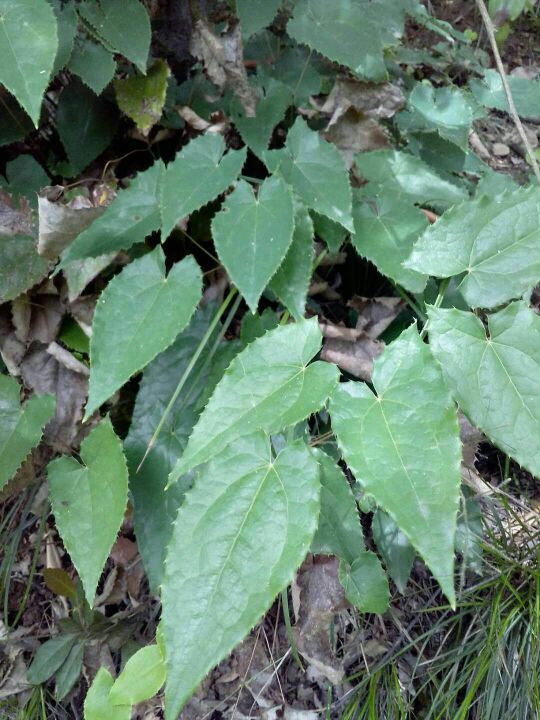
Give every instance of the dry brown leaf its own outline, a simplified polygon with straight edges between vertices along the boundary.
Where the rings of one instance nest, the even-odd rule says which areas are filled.
[[[334,144],[342,155],[348,168],[352,167],[357,153],[384,149],[390,146],[389,137],[387,131],[376,119],[367,117],[353,108],[350,108],[334,122],[328,125],[323,134],[326,140]]]
[[[361,330],[370,338],[374,340],[378,338],[388,327],[404,308],[405,304],[401,298],[395,297],[383,297],[367,298],[359,296],[355,296],[346,304],[358,312],[357,329]]]
[[[178,113],[188,125],[201,132],[206,132],[218,134],[223,134],[229,126],[229,122],[223,112],[215,113],[212,117],[212,123],[199,116],[196,112],[186,105],[187,106],[177,106],[176,109]]]
[[[32,229],[32,215],[30,206],[26,198],[21,198],[19,202],[19,208],[16,208],[10,195],[0,190],[0,235],[11,236],[20,234],[25,235],[31,235]]]
[[[387,119],[392,117],[405,106],[405,98],[400,88],[390,83],[380,84],[367,83],[342,77],[337,79],[330,93],[319,108],[320,112],[330,115],[330,125],[334,123],[351,108],[362,114],[366,117],[380,119]]]
[[[384,344],[378,340],[373,340],[364,334],[361,338],[353,342],[330,338],[325,339],[321,355],[321,359],[337,365],[340,369],[349,373],[365,381],[370,381],[374,359],[384,350]]]

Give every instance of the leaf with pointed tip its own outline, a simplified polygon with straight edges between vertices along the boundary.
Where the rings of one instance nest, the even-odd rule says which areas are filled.
[[[130,720],[132,713],[132,709],[130,705],[114,705],[109,698],[109,694],[114,682],[113,677],[105,667],[100,667],[87,693],[84,704],[84,720]]]
[[[77,31],[77,14],[74,5],[70,3],[65,4],[60,0],[52,0],[52,4],[56,19],[57,24],[58,42],[58,46],[51,75],[54,77],[57,73],[65,67],[71,56]]]
[[[0,304],[15,298],[38,283],[47,275],[49,268],[49,262],[37,253],[37,242],[33,237],[19,234],[15,235],[4,235],[0,234]]]
[[[4,375],[0,375],[0,489],[11,479],[30,452],[40,442],[43,428],[52,417],[55,411],[56,402],[54,397],[49,395],[31,397],[22,407],[20,403],[20,385],[14,378]]]
[[[141,73],[146,73],[147,61],[151,39],[151,30],[149,16],[143,4],[137,0],[98,0],[82,0],[77,7],[79,13],[82,17],[93,29],[101,39],[115,51],[134,63]]]
[[[334,254],[338,253],[348,234],[347,230],[339,224],[334,222],[323,215],[319,214],[312,209],[310,213],[313,220],[315,233],[320,239],[324,241],[330,253]]]
[[[92,336],[90,344],[90,364],[89,394],[85,417],[87,418],[134,374],[142,369],[159,353],[166,349],[189,322],[200,299],[202,281],[200,268],[191,255],[174,265],[166,277],[165,270],[165,257],[162,248],[158,245],[152,252],[132,262],[118,275],[113,278],[99,298],[94,315]]]
[[[174,718],[204,676],[239,643],[270,606],[277,594],[289,584],[308,551],[316,527],[319,508],[318,465],[312,453],[302,440],[289,445],[273,459],[269,438],[260,432],[236,440],[202,469],[179,512],[169,547],[162,593],[163,625],[168,673],[166,688],[166,717]]]
[[[355,232],[351,240],[358,253],[372,262],[382,274],[387,276],[412,293],[421,293],[427,284],[427,277],[419,272],[403,266],[404,261],[408,258],[415,242],[429,225],[425,215],[410,202],[395,195],[385,193],[371,200],[355,199],[353,211],[355,227]]]
[[[236,7],[242,28],[242,35],[244,40],[255,34],[269,25],[276,15],[281,4],[281,0],[236,0]]]
[[[0,0],[0,55],[2,59],[0,66],[0,81],[17,99],[37,127],[40,115],[42,98],[50,78],[58,46],[57,25],[53,9],[46,0]]]
[[[488,329],[484,328],[481,320],[472,313],[453,309],[428,309],[430,346],[442,368],[445,379],[457,403],[473,424],[485,433],[493,443],[540,479],[540,393],[537,380],[540,369],[540,318],[525,303],[515,302],[498,312],[488,316]]]
[[[279,171],[307,206],[326,216],[353,232],[353,224],[351,212],[351,190],[346,167],[343,158],[335,146],[327,142],[316,132],[311,130],[302,118],[298,117],[288,134],[285,148],[274,157],[279,158],[277,164]],[[272,150],[268,156],[268,163],[273,164]]]
[[[304,317],[306,301],[313,269],[313,246],[314,232],[313,223],[307,209],[303,206],[298,206],[295,213],[293,239],[284,259],[276,273],[269,283],[269,287],[290,312],[295,319],[299,320]]]
[[[415,552],[407,537],[388,514],[378,508],[373,515],[372,526],[373,538],[378,549],[383,558],[388,573],[398,588],[399,592],[403,593],[410,575],[415,556]]]
[[[68,65],[68,69],[77,76],[95,93],[99,95],[111,81],[114,76],[116,68],[116,63],[112,54],[102,45],[90,38],[86,38],[77,45],[74,50]]]
[[[55,675],[55,697],[59,702],[69,693],[79,678],[81,672],[84,652],[85,648],[85,644],[83,640],[79,640],[79,642],[72,647],[67,657]]]
[[[291,190],[281,178],[275,176],[266,179],[259,187],[258,193],[255,197],[252,187],[246,182],[240,179],[235,189],[226,199],[221,210],[214,217],[212,223],[212,233],[216,250],[231,279],[244,297],[252,312],[256,311],[261,294],[281,264],[292,241],[294,226],[294,210]]]
[[[128,483],[128,473],[120,439],[116,435],[108,417],[102,420],[81,443],[80,454],[83,464],[71,457],[62,457],[52,461],[47,468],[50,497],[56,524],[65,546],[81,579],[88,604],[92,606],[97,585],[103,568],[121,525],[127,503]]]
[[[126,705],[135,704],[151,698],[160,690],[166,679],[166,672],[164,660],[157,644],[151,644],[140,649],[130,657],[119,676],[114,683],[110,691],[109,698],[114,705]]]
[[[483,196],[454,207],[444,214],[433,226],[429,227],[414,247],[406,267],[431,275],[444,278],[459,274],[466,273],[458,288],[471,307],[493,308],[521,295],[532,288],[540,279],[540,189],[537,185],[504,193],[494,198]]]
[[[158,161],[145,171],[139,173],[125,190],[121,190],[102,215],[98,218],[72,242],[62,255],[61,269],[74,260],[90,257],[98,257],[116,250],[126,250],[136,243],[141,242],[153,232],[159,229],[160,221],[158,198],[158,189],[163,167],[162,162]]]
[[[395,521],[425,561],[451,603],[455,602],[453,570],[454,566],[454,541],[459,495],[461,448],[456,411],[438,365],[413,325],[392,343],[374,363],[373,384],[378,394],[374,394],[367,385],[356,382],[343,383],[335,390],[330,405],[332,425],[344,458],[362,487]]]
[[[231,103],[232,119],[243,140],[255,154],[261,157],[268,148],[274,128],[283,118],[287,109],[292,103],[292,94],[289,88],[281,82],[271,81],[264,89],[264,95],[258,99],[255,117],[246,117],[240,102],[236,99]]]
[[[162,241],[166,239],[177,222],[208,203],[226,190],[238,177],[246,158],[246,149],[225,153],[226,147],[222,135],[208,133],[193,140],[178,153],[173,162],[168,165],[164,173],[161,186]]]
[[[170,476],[171,483],[193,468],[217,455],[235,439],[259,429],[269,433],[275,433],[306,418],[321,408],[337,383],[340,374],[336,366],[320,361],[308,364],[321,348],[322,337],[317,320],[315,318],[276,328],[256,340],[234,358],[215,390],[192,433],[185,451]]]
[[[76,635],[72,634],[62,633],[48,640],[40,645],[27,672],[27,679],[30,684],[37,685],[44,683],[53,675],[67,658],[77,639]]]
[[[369,550],[361,550],[350,565],[342,560],[339,565],[339,579],[344,589],[347,599],[362,612],[382,614],[388,607],[390,595],[387,577],[377,555]]]

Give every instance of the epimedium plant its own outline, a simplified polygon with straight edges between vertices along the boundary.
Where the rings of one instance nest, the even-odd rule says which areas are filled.
[[[144,137],[190,92],[202,116],[214,112],[204,87],[224,92],[217,106],[231,117],[239,142],[232,143],[207,119],[167,164],[158,158],[122,189],[102,188],[105,199],[54,226],[50,197],[41,193],[25,224],[0,235],[1,302],[14,300],[48,276],[63,275],[75,296],[123,250],[130,260],[101,291],[93,317],[88,350],[89,389],[84,418],[92,425],[76,457],[60,456],[48,464],[49,497],[58,530],[80,578],[86,603],[92,608],[101,574],[129,503],[133,504],[136,537],[152,591],[161,596],[162,618],[155,643],[136,652],[116,679],[101,667],[85,700],[85,720],[129,719],[132,705],[165,688],[166,718],[175,718],[204,676],[242,640],[291,581],[308,553],[336,555],[347,599],[362,612],[383,613],[391,598],[387,573],[402,589],[416,555],[424,560],[452,607],[455,603],[454,572],[461,477],[458,409],[499,448],[533,474],[540,475],[540,405],[535,387],[540,355],[540,320],[526,300],[540,277],[540,190],[534,182],[522,187],[492,171],[466,147],[471,124],[485,106],[505,108],[506,98],[480,64],[468,88],[416,82],[400,73],[400,39],[407,15],[468,56],[467,38],[432,17],[416,0],[316,0],[235,2],[221,36],[198,9],[194,11],[191,52],[202,64],[184,86],[173,81],[163,59],[148,64],[152,25],[140,0],[87,0],[65,3],[42,0],[0,0],[0,81],[19,103],[20,127],[39,123],[42,99],[51,77],[60,71],[68,79],[57,102],[56,127],[67,158],[55,166],[55,174],[74,179],[106,149],[119,123],[109,94],[113,86],[118,106]],[[319,257],[314,257],[315,235],[334,253],[348,237],[356,252],[376,266],[413,308],[418,319],[388,345],[375,364],[370,383],[341,376],[337,366],[319,359],[323,337],[313,310],[306,314],[309,284]],[[0,485],[5,485],[24,461],[54,412],[55,397],[37,393],[21,405],[17,380],[0,375]],[[169,260],[163,246],[182,220],[210,204],[213,248],[231,283],[223,303],[202,303],[203,272],[192,255]],[[367,149],[320,128],[317,112],[293,112],[324,93],[334,129],[346,134],[348,110],[384,135],[383,149]],[[123,442],[101,408],[138,373],[142,373],[129,430]],[[61,636],[41,647],[34,663],[70,660],[73,683],[82,662],[82,647]],[[243,298],[249,309],[238,340],[223,340]],[[371,515],[377,553],[366,547],[358,504]],[[13,198],[29,193],[16,166],[5,187]],[[242,45],[255,59],[269,46],[272,56],[247,75]],[[280,320],[258,312],[263,295],[284,309]],[[336,443],[315,447],[317,422],[331,428]],[[259,164],[259,178],[242,174],[251,157]],[[530,94],[518,95],[515,102],[529,114]],[[391,122],[395,148],[379,120]],[[424,209],[441,216],[431,226]],[[380,88],[394,95],[391,110]],[[163,126],[177,130],[174,118]]]

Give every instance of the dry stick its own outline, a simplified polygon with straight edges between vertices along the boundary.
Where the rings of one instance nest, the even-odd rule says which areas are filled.
[[[540,170],[532,147],[526,134],[520,118],[517,112],[508,80],[502,61],[495,36],[495,29],[484,0],[475,0],[483,21],[490,43],[492,51],[496,61],[497,69],[501,79],[508,104],[510,115],[526,150],[531,166],[538,181],[540,184]]]

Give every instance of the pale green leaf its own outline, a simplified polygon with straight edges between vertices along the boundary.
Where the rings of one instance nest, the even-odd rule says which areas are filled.
[[[130,720],[132,712],[131,705],[122,706],[118,705],[113,705],[109,698],[109,694],[114,682],[113,678],[109,672],[105,667],[100,667],[87,693],[84,703],[84,720]]]
[[[377,394],[373,393],[366,384],[355,382],[342,383],[335,391],[330,406],[333,427],[344,458],[361,486],[395,521],[425,561],[451,603],[455,602],[453,571],[454,567],[454,541],[459,495],[461,449],[456,411],[438,365],[413,325],[392,343],[374,363],[373,382]]]
[[[131,182],[128,188],[120,191],[112,203],[106,208],[105,212],[74,240],[63,254],[60,268],[64,268],[74,260],[90,257],[96,257],[118,250],[126,250],[136,243],[143,242],[148,235],[159,229],[160,221],[158,198],[158,188],[163,169],[162,161],[158,161],[145,171],[138,174]]]
[[[0,375],[0,489],[11,479],[34,446],[38,444],[41,438],[43,428],[54,414],[56,403],[55,398],[49,395],[31,397],[24,405],[20,404],[20,385],[14,378],[4,375]]]
[[[403,593],[410,575],[415,556],[415,552],[407,537],[390,516],[378,508],[373,515],[372,526],[373,538],[379,551],[383,558],[388,573],[396,585],[398,590]]]
[[[270,282],[269,287],[290,312],[297,321],[304,317],[306,301],[313,269],[313,246],[314,232],[313,223],[307,209],[301,205],[296,208],[295,214],[293,239],[288,251],[281,265]]]
[[[245,39],[258,32],[271,24],[281,4],[281,0],[236,0],[236,8],[242,27],[242,34]]]
[[[118,53],[122,55],[135,64],[141,73],[145,73],[151,38],[151,29],[148,14],[143,4],[137,0],[84,0],[78,6],[78,10],[82,17],[101,38]]]
[[[162,593],[164,633],[168,674],[166,688],[166,717],[175,718],[183,705],[206,674],[240,642],[271,605],[276,595],[290,583],[296,570],[305,557],[316,528],[319,504],[318,464],[303,440],[288,446],[273,460],[269,439],[260,432],[235,441],[201,471],[179,512],[169,547]]]
[[[109,253],[93,258],[86,258],[70,262],[67,266],[63,268],[63,272],[68,288],[68,300],[71,302],[78,298],[89,283],[111,264],[116,257],[116,253]]]
[[[512,95],[518,114],[525,118],[536,119],[540,118],[540,79],[533,80],[521,77],[508,76],[508,81]],[[477,102],[486,107],[509,112],[508,103],[500,75],[496,70],[489,69],[484,71],[484,78],[480,80],[475,78],[471,79],[469,86]]]
[[[540,187],[533,186],[522,188],[491,198],[485,196],[469,201],[449,210],[431,227],[426,231],[416,244],[406,266],[429,275],[445,278],[462,273],[467,273],[458,287],[466,300],[472,307],[493,308],[521,295],[532,288],[540,279]]]
[[[113,105],[95,94],[81,82],[75,78],[62,92],[58,102],[56,118],[56,124],[59,136],[68,157],[68,167],[62,168],[62,173],[70,177],[77,175],[105,150],[114,136],[118,122],[118,117]]]
[[[171,482],[198,465],[219,454],[234,439],[259,429],[272,433],[301,421],[322,407],[338,381],[339,373],[336,366],[319,361],[309,364],[310,360],[320,351],[322,338],[317,319],[308,320],[279,327],[254,341],[233,360],[211,397],[188,442],[187,448],[171,474]]]
[[[247,182],[240,180],[235,189],[226,199],[220,212],[215,215],[212,222],[212,233],[216,250],[231,279],[243,296],[253,312],[257,309],[258,302],[263,291],[281,264],[291,243],[294,229],[294,218],[293,197],[290,189],[282,179],[274,176],[266,179],[259,187],[257,196]]]
[[[267,149],[275,127],[283,118],[287,109],[292,103],[292,95],[290,89],[280,82],[273,81],[268,83],[262,90],[263,94],[258,100],[255,117],[246,117],[242,107],[238,100],[233,100],[231,107],[233,121],[246,145],[258,156],[262,156]]]
[[[72,634],[60,634],[48,640],[39,647],[27,672],[27,679],[30,684],[37,685],[46,682],[59,668],[68,656],[77,638]]]
[[[59,702],[68,694],[78,680],[81,673],[85,646],[84,641],[80,640],[71,649],[67,657],[55,675],[55,697]]]
[[[122,79],[115,80],[114,85],[118,106],[126,115],[134,121],[137,128],[146,136],[154,125],[160,120],[164,107],[170,70],[166,62],[159,58],[150,67],[146,75],[135,75]]]
[[[53,9],[46,0],[0,0],[0,81],[17,99],[37,127],[39,121],[42,98],[50,78],[58,46],[57,25]]]
[[[4,235],[0,233],[0,304],[13,299],[38,283],[47,275],[49,268],[49,261],[37,254],[37,243],[34,238],[26,235]]]
[[[352,231],[353,227],[351,212],[351,189],[349,184],[348,173],[343,159],[336,147],[322,139],[319,133],[311,130],[302,118],[298,117],[288,134],[285,149],[279,152],[279,171],[307,206]]]
[[[394,150],[381,150],[372,152],[362,153],[356,156],[356,165],[361,176],[375,185],[384,189],[385,194],[401,195],[405,198],[415,202],[442,208],[446,208],[467,198],[467,194],[464,190],[439,176],[425,163],[420,159],[405,152]]]
[[[191,256],[174,265],[167,276],[165,272],[165,257],[162,248],[158,245],[153,251],[127,265],[121,273],[113,278],[100,296],[94,315],[92,336],[90,346],[90,363],[89,395],[86,410],[87,418],[134,374],[142,369],[159,353],[166,349],[187,325],[200,299],[202,282],[200,268]]]
[[[225,143],[221,135],[208,133],[193,140],[178,153],[174,161],[167,166],[161,186],[162,240],[166,239],[177,222],[209,202],[225,191],[236,179],[241,170],[246,158],[246,150],[225,152]]]
[[[151,698],[159,691],[166,679],[166,672],[164,660],[157,644],[153,644],[142,648],[130,657],[119,676],[110,690],[109,699],[115,705],[135,704]]]
[[[81,579],[88,604],[92,606],[97,585],[103,568],[121,525],[127,503],[128,473],[120,439],[116,435],[108,417],[102,420],[81,443],[80,454],[83,465],[72,457],[62,457],[52,461],[47,468],[50,498],[56,524],[66,549]]]
[[[446,381],[457,403],[473,424],[485,433],[493,443],[540,479],[540,390],[538,384],[538,376],[540,369],[540,317],[523,303],[516,302],[488,317],[487,331],[478,317],[469,312],[430,308],[429,313],[429,327],[430,345],[435,356],[441,364]]]
[[[365,550],[364,539],[357,506],[350,486],[340,467],[326,453],[320,451],[315,454],[319,463],[321,490],[319,524],[311,546],[311,553],[316,554],[332,554],[352,564],[358,555]]]
[[[382,274],[387,276],[412,293],[421,293],[427,284],[427,277],[402,265],[409,256],[414,244],[428,225],[425,215],[409,201],[397,195],[384,193],[376,198],[365,200],[356,197],[353,208],[355,232],[351,240],[358,253],[372,262]]]
[[[388,606],[390,596],[387,577],[377,556],[371,550],[361,550],[350,566],[343,559],[339,565],[339,579],[344,588],[347,599],[362,612],[379,614],[384,613]]]
[[[112,54],[102,45],[89,38],[85,38],[75,47],[67,68],[77,76],[95,93],[99,95],[112,80],[116,69],[116,63]]]

